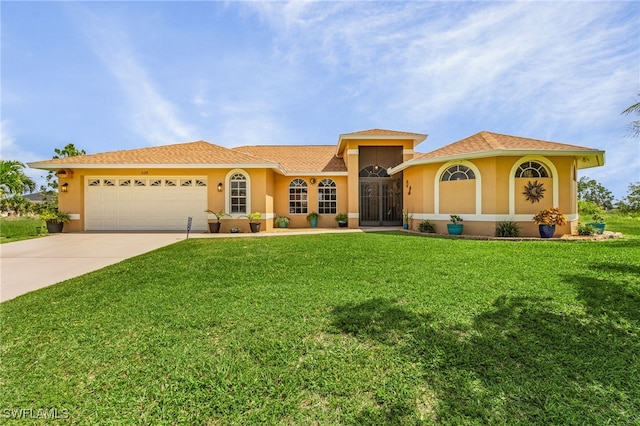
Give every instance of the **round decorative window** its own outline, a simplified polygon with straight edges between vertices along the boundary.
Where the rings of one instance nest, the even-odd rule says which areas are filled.
[[[544,196],[543,194],[546,190],[541,182],[540,184],[537,180],[533,182],[529,181],[524,187],[525,191],[523,193],[528,201],[532,203],[539,202]]]

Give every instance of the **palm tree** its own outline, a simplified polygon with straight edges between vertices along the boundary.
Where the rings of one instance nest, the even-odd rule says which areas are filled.
[[[630,132],[633,136],[640,136],[640,120],[633,120],[629,126]],[[632,114],[636,114],[640,116],[640,102],[632,105],[622,112],[622,114],[628,115]]]
[[[36,185],[35,181],[26,175],[23,170],[25,166],[22,162],[14,160],[0,160],[0,197],[4,198],[6,194],[10,194],[19,195],[26,192],[35,190]]]

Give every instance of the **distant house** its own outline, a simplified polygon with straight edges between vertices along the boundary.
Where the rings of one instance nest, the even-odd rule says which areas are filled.
[[[464,218],[465,234],[494,235],[497,222],[508,220],[519,222],[523,235],[538,235],[531,216],[543,208],[558,207],[570,221],[557,232],[570,233],[577,225],[577,170],[604,165],[604,152],[591,148],[487,132],[482,132],[427,153],[418,153],[415,147],[427,138],[426,134],[376,129],[340,134],[337,145],[299,145],[223,147],[203,141],[77,156],[29,163],[32,168],[58,171],[60,209],[72,213],[72,220],[66,231],[185,230],[187,217],[192,217],[192,231],[205,231],[210,219],[205,210],[224,210],[229,216],[223,220],[223,231],[247,222],[243,217],[256,210],[262,213],[263,230],[272,230],[275,216],[285,215],[291,218],[290,227],[307,227],[306,215],[314,211],[320,213],[319,227],[336,227],[336,213],[348,213],[350,227],[367,226],[398,226],[402,224],[402,210],[408,210],[412,216],[414,229],[421,220],[428,219],[444,234],[450,213]],[[524,192],[534,184],[541,196],[533,200]]]
[[[53,197],[52,194],[48,193],[43,194],[42,192],[38,192],[36,193],[32,193],[24,195],[24,199],[25,198],[34,203],[41,203],[45,201],[51,201]]]

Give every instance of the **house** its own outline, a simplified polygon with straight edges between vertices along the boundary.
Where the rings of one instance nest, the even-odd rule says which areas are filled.
[[[571,233],[577,226],[577,170],[604,165],[604,151],[584,147],[483,131],[428,153],[418,153],[415,148],[427,138],[426,134],[376,129],[340,134],[337,145],[300,145],[223,147],[203,141],[77,156],[29,163],[32,168],[57,171],[59,182],[59,208],[72,214],[67,231],[185,230],[188,217],[192,217],[191,231],[206,231],[208,221],[215,219],[204,210],[224,210],[229,216],[223,220],[222,233],[236,225],[248,231],[246,214],[256,211],[262,212],[262,230],[272,230],[274,217],[285,215],[291,219],[290,227],[307,227],[306,215],[314,210],[320,213],[319,227],[336,227],[336,213],[348,213],[350,227],[367,226],[401,226],[403,209],[411,212],[413,229],[422,219],[434,222],[438,231],[444,233],[451,213],[464,218],[465,234],[494,235],[496,223],[508,220],[519,222],[522,235],[538,236],[532,216],[543,208],[558,207],[569,221],[558,229],[558,233]]]

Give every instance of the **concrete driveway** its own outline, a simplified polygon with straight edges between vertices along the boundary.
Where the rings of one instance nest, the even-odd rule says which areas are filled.
[[[3,244],[0,245],[0,302],[8,300],[29,292],[114,264],[123,260],[185,239],[185,233],[62,233],[40,238]]]

